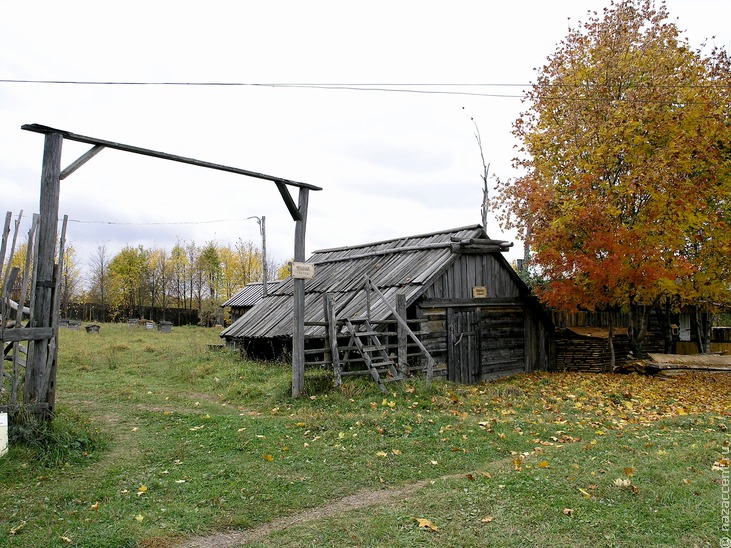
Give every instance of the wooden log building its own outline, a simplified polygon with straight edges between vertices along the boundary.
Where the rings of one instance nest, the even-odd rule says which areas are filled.
[[[360,245],[315,251],[306,263],[314,269],[314,277],[305,280],[305,352],[307,365],[334,368],[337,381],[348,374],[369,374],[378,380],[400,379],[411,373],[429,370],[436,363],[436,371],[459,383],[474,383],[506,375],[536,370],[553,370],[553,324],[503,255],[512,244],[488,238],[480,224],[449,230]],[[282,282],[248,312],[221,333],[221,337],[254,359],[275,359],[291,351],[293,327],[293,281],[291,277]]]

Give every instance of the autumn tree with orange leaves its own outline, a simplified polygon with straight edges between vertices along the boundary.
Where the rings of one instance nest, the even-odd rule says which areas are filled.
[[[731,301],[731,65],[726,50],[714,47],[706,54],[690,47],[662,3],[658,8],[652,0],[615,1],[599,16],[595,11],[586,22],[572,29],[543,66],[525,98],[528,108],[515,122],[513,132],[520,142],[520,157],[513,160],[522,175],[514,180],[497,182],[504,228],[515,228],[532,251],[532,266],[545,282],[536,289],[545,304],[560,309],[626,310],[630,313],[629,340],[635,355],[641,355],[650,308],[659,304],[690,305],[708,314],[720,303]]]

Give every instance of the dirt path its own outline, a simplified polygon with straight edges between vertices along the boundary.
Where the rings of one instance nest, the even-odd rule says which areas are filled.
[[[281,518],[254,528],[245,530],[216,533],[208,536],[191,539],[180,545],[179,548],[232,548],[259,539],[271,533],[314,520],[336,516],[345,512],[375,505],[389,503],[403,498],[411,494],[428,484],[430,480],[423,480],[416,483],[394,489],[374,491],[364,491],[345,497],[325,506],[310,509],[294,515]]]

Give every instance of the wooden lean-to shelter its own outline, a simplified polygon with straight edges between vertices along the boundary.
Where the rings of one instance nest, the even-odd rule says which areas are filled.
[[[250,310],[262,299],[264,291],[264,286],[263,282],[251,282],[232,297],[226,301],[220,306],[223,308],[230,308],[230,312],[231,324]],[[272,291],[280,282],[276,280],[267,282],[267,287],[268,291]]]
[[[382,386],[383,381],[402,378],[415,372],[440,373],[457,382],[470,383],[527,371],[552,369],[553,324],[501,253],[513,244],[488,238],[480,224],[449,230],[360,245],[315,251],[307,261],[311,278],[305,280],[305,365],[333,368],[337,383],[346,375],[369,374]],[[290,352],[293,329],[293,281],[290,277],[273,290],[247,313],[221,333],[221,337],[238,346],[251,358],[274,359]]]

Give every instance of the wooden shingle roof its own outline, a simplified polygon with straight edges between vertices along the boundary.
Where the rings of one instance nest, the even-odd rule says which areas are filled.
[[[315,266],[315,277],[305,281],[305,322],[324,322],[323,297],[326,292],[333,295],[336,311],[347,302],[337,316],[350,318],[364,316],[367,308],[366,294],[363,290],[364,276],[368,276],[393,306],[398,293],[405,293],[407,306],[413,303],[438,276],[447,269],[457,256],[452,250],[455,243],[487,238],[480,224],[444,231],[366,244],[315,251],[306,262]],[[291,337],[293,330],[293,279],[290,277],[283,281],[247,313],[221,333],[222,338],[264,338]],[[386,319],[392,314],[379,299],[373,298],[371,302],[371,317],[376,321]],[[316,335],[324,333],[323,327],[305,326],[305,335]]]
[[[263,282],[251,282],[235,295],[223,303],[220,307],[251,307],[258,303],[262,299],[263,287]],[[280,281],[267,281],[267,293],[271,292],[277,287]]]

